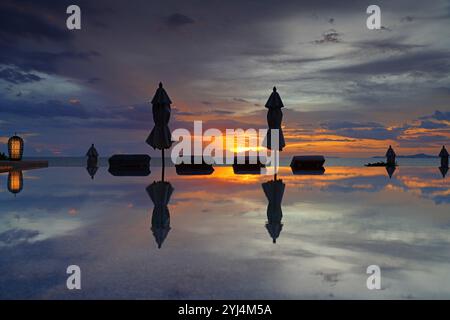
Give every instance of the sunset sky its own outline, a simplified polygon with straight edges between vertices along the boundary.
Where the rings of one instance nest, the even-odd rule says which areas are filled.
[[[275,85],[285,104],[283,125],[287,146],[284,154],[320,154],[346,157],[382,155],[391,143],[399,154],[429,153],[438,155],[441,146],[450,142],[450,1],[376,1],[381,8],[382,30],[368,30],[366,8],[375,2],[343,0],[289,1],[264,0],[194,1],[102,0],[98,1],[2,0],[0,6],[0,142],[4,143],[15,132],[25,138],[25,156],[83,156],[91,143],[95,144],[101,156],[138,152],[156,154],[145,141],[153,125],[150,100],[161,80],[173,102],[170,128],[193,129],[193,120],[203,120],[205,128],[265,128],[267,110],[263,107]],[[82,30],[71,31],[66,28],[66,7],[78,3],[82,12]],[[6,144],[0,150],[6,152]]]

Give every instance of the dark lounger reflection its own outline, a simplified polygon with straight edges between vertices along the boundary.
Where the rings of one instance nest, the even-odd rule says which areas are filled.
[[[182,159],[180,164],[175,165],[176,169],[176,173],[179,175],[211,175],[214,171],[214,167],[210,164],[206,163],[202,156],[198,157],[197,161],[195,156],[191,156],[190,159],[189,163],[185,163]],[[194,163],[196,162],[200,162],[201,163]]]
[[[296,169],[293,167],[291,167],[293,175],[323,175],[325,172],[325,168],[316,169],[304,170],[300,169]]]
[[[259,159],[260,158],[251,158],[247,156],[246,156],[244,160],[245,161],[238,161],[239,157],[235,157],[233,167],[232,165],[234,174],[257,174],[255,175],[261,174],[261,169],[266,167],[265,166]],[[238,162],[243,162],[241,163]]]
[[[150,156],[146,155],[114,155],[109,158],[109,172],[114,176],[148,176],[150,173]]]

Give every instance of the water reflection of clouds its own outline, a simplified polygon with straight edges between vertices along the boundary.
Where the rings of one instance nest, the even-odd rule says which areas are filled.
[[[15,198],[7,193],[0,193],[3,207],[0,223],[0,273],[7,275],[0,280],[0,285],[13,288],[10,294],[2,293],[1,297],[70,297],[64,288],[65,279],[59,275],[68,264],[75,261],[88,270],[86,287],[76,297],[145,298],[294,298],[423,297],[450,296],[447,272],[449,266],[450,220],[448,213],[449,185],[436,168],[398,168],[391,180],[383,168],[356,168],[330,167],[322,176],[293,176],[288,168],[282,168],[281,177],[286,186],[282,203],[283,229],[274,245],[266,229],[268,202],[260,185],[272,178],[267,176],[236,177],[230,168],[217,168],[211,176],[179,177],[169,170],[167,178],[175,189],[169,204],[172,229],[161,250],[157,251],[151,230],[152,203],[144,189],[159,176],[158,171],[145,178],[113,178],[101,167],[92,181],[83,169],[49,169],[32,172],[38,179],[26,180],[25,189]],[[365,268],[370,264],[379,264],[383,271],[383,290],[375,294],[365,289]],[[27,275],[28,265],[36,265],[34,275]],[[28,285],[35,288],[26,294]],[[73,208],[77,214],[68,214]]]

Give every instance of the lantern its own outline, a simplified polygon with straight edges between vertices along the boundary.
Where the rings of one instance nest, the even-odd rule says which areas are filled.
[[[9,156],[10,160],[15,160],[17,161],[22,159],[24,142],[23,143],[23,139],[16,135],[15,135],[8,140],[8,148]]]
[[[8,189],[11,193],[16,194],[18,193],[22,190],[23,186],[23,175],[21,170],[10,170],[8,176]]]

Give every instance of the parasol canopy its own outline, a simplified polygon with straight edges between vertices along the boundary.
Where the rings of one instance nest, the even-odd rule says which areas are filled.
[[[99,155],[95,147],[94,148],[94,144],[92,144],[90,148],[88,150],[86,154],[87,157],[92,158],[97,158]]]
[[[266,196],[268,200],[267,215],[267,220],[266,227],[274,243],[275,243],[281,232],[283,225],[281,222],[282,218],[282,211],[281,204],[285,188],[285,185],[282,180],[272,180],[262,184],[262,187]]]
[[[87,158],[88,156],[87,163],[87,168],[95,168],[93,167],[97,168],[98,157],[99,155],[95,147],[94,148],[94,144],[92,144],[90,148],[88,150],[86,154]],[[95,174],[95,172],[93,174],[89,173],[90,174],[92,179]],[[96,171],[97,169],[94,170]],[[89,169],[88,170],[89,172]]]
[[[396,157],[396,155],[391,145],[390,145],[387,151],[385,156],[388,158],[395,157]]]
[[[280,96],[277,91],[276,87],[274,87],[273,91],[264,107],[268,108],[267,121],[269,129],[265,138],[262,145],[271,150],[275,150],[282,151],[285,146],[285,141],[281,126],[283,115],[281,110],[284,106]],[[272,145],[271,134],[273,129],[278,129],[278,147]]]
[[[170,119],[171,109],[171,101],[161,82],[160,82],[155,94],[151,101],[152,107],[153,118],[155,125],[147,139],[146,142],[155,149],[159,149],[162,150],[170,148],[172,144],[171,133],[168,124]]]
[[[166,238],[170,230],[170,215],[168,207],[167,208],[171,196],[174,190],[170,183],[165,181],[160,181],[158,182],[154,182],[146,188],[148,194],[154,204],[154,208],[152,214],[152,225],[151,230],[159,248],[161,248],[162,244]]]
[[[449,157],[449,154],[445,147],[446,146],[443,146],[439,154],[439,157]]]

